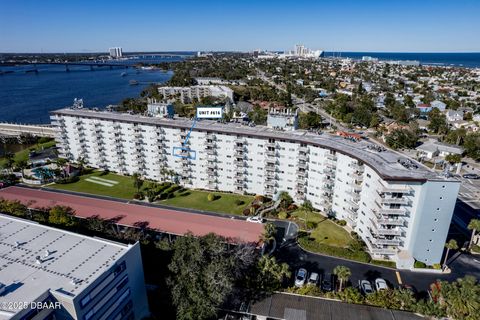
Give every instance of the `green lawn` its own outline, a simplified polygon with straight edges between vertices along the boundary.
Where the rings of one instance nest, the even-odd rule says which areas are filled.
[[[223,213],[235,214],[240,215],[245,208],[252,202],[253,197],[234,194],[230,194],[217,192],[213,193],[219,197],[213,201],[208,201],[207,197],[209,192],[193,190],[186,190],[173,193],[176,197],[156,202],[175,207],[188,208]],[[110,173],[101,176],[101,171],[96,171],[93,173],[80,176],[80,181],[74,183],[64,184],[53,184],[48,186],[49,188],[113,197],[127,199],[132,199],[136,191],[133,185],[133,178],[129,176],[123,176]],[[92,177],[119,182],[111,186],[107,186],[87,180],[92,180]],[[240,205],[235,205],[235,200],[241,200],[245,202]],[[144,182],[144,187],[148,185],[148,182]],[[96,179],[102,183],[102,180]]]
[[[51,141],[45,142],[17,152],[15,154],[14,159],[16,162],[24,160],[26,161],[30,158],[28,156],[29,154],[31,149],[40,150],[48,148],[55,146],[55,142],[56,141],[52,140]],[[0,157],[0,167],[3,167],[6,162],[6,159],[2,157],[1,159]]]
[[[352,238],[348,232],[340,226],[334,222],[326,218],[318,213],[312,212],[307,213],[301,210],[297,210],[292,215],[299,224],[301,228],[305,228],[305,218],[309,221],[314,222],[317,226],[310,232],[310,238],[314,239],[318,243],[332,246],[341,247],[348,247],[352,239]]]
[[[177,207],[197,209],[200,210],[224,213],[240,215],[245,207],[252,202],[253,198],[252,196],[248,196],[215,192],[214,193],[218,198],[213,201],[208,201],[207,197],[210,192],[194,190],[188,190],[181,192],[175,192],[175,196],[176,197],[160,201],[158,203]],[[241,200],[245,203],[240,205],[235,204],[235,200]]]
[[[101,171],[95,171],[95,172],[81,176],[78,182],[66,184],[54,184],[47,186],[51,188],[84,193],[100,195],[126,199],[132,199],[136,190],[133,185],[133,179],[129,176],[123,176],[110,173],[103,175]],[[112,186],[106,186],[86,180],[92,177],[99,177],[97,178],[118,182]]]

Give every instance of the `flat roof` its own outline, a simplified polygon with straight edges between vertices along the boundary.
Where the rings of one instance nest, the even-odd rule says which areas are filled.
[[[282,293],[275,293],[273,295],[253,304],[249,313],[260,316],[276,319],[303,320],[322,320],[326,319],[345,320],[359,319],[364,320],[412,320],[423,319],[423,317],[410,312],[386,309],[382,308],[363,305],[350,304],[334,300]]]
[[[263,232],[263,225],[256,223],[222,217],[184,211],[154,207],[97,198],[93,196],[83,195],[74,195],[56,192],[13,186],[0,190],[0,198],[11,200],[17,200],[33,208],[51,207],[57,205],[68,206],[75,210],[75,216],[85,218],[97,216],[103,219],[115,219],[117,224],[134,227],[140,223],[146,224],[149,229],[177,235],[183,235],[190,232],[197,236],[203,236],[211,232],[229,239],[233,242],[239,242],[258,243]]]
[[[30,303],[49,291],[53,292],[58,291],[62,294],[74,297],[105,271],[111,267],[118,258],[128,251],[131,246],[81,235],[42,225],[37,223],[0,214],[0,281],[5,287],[5,292],[0,295],[0,319],[8,319],[21,310],[13,310],[7,306],[12,302],[25,302]],[[41,264],[36,261],[36,256],[41,256]],[[49,255],[45,255],[48,249]]]
[[[415,181],[424,182],[428,180],[449,180],[420,163],[397,152],[389,149],[380,152],[370,148],[375,143],[364,140],[354,142],[339,136],[327,133],[317,134],[303,130],[289,131],[280,131],[271,129],[265,126],[258,126],[252,127],[236,123],[229,123],[225,124],[210,120],[197,121],[194,131],[199,131],[256,137],[266,139],[270,138],[313,145],[333,150],[364,162],[379,174],[384,180],[403,181]],[[179,118],[171,119],[150,117],[125,113],[105,111],[96,111],[88,109],[82,109],[64,108],[50,113],[58,115],[124,122],[175,128],[190,129],[192,125],[192,120],[185,118]],[[416,164],[417,168],[406,168],[398,162],[408,160]]]

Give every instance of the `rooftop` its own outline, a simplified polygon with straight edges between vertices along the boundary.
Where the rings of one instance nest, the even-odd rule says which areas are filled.
[[[289,294],[276,293],[271,296],[253,304],[250,311],[251,314],[262,316],[275,319],[307,320],[325,319],[348,320],[354,319],[371,320],[375,319],[382,320],[408,320],[423,319],[423,317],[417,315],[409,312],[394,310],[362,305],[350,304],[333,300]]]
[[[119,201],[107,200],[85,195],[74,195],[57,192],[26,188],[18,187],[10,187],[0,190],[0,198],[11,200],[17,200],[27,205],[31,208],[51,207],[57,205],[68,206],[75,210],[75,215],[82,218],[97,216],[103,219],[115,219],[119,225],[134,226],[142,223],[147,223],[150,229],[177,235],[183,235],[190,231],[197,236],[201,236],[212,233],[237,241],[254,243],[258,242],[263,231],[263,226],[260,224],[227,218],[196,213],[121,202]]]
[[[10,309],[2,309],[9,302],[31,302],[50,290],[74,297],[105,271],[111,267],[118,258],[128,251],[130,246],[68,232],[20,219],[0,214],[0,280],[5,286],[5,292],[0,295],[0,319],[7,319],[17,312]]]
[[[196,123],[195,131],[215,132],[236,135],[243,135],[264,138],[268,138],[309,144],[330,149],[354,158],[367,164],[371,167],[385,180],[400,181],[415,181],[424,182],[428,180],[446,180],[446,178],[438,174],[427,167],[395,151],[383,148],[381,152],[371,147],[376,144],[365,140],[354,142],[344,138],[327,133],[318,134],[302,130],[284,132],[271,129],[265,126],[259,126],[251,127],[237,123],[229,123],[225,124],[210,120],[201,120]],[[102,111],[95,111],[87,109],[80,109],[66,108],[52,112],[53,115],[60,115],[76,117],[84,117],[99,120],[103,119],[112,121],[145,124],[184,129],[190,129],[192,125],[192,120],[184,118],[168,119],[150,117],[138,115],[132,115],[125,113]],[[407,168],[399,162],[416,164]]]

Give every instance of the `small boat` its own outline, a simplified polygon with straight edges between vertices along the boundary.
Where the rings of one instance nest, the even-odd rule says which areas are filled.
[[[131,85],[137,85],[140,83],[136,80],[130,80],[129,83]]]
[[[128,74],[126,72],[122,72],[120,76],[123,77],[124,77]]]

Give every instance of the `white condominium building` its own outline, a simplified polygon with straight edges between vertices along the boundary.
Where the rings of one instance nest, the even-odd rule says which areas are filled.
[[[195,100],[210,96],[214,97],[223,98],[228,98],[233,102],[233,90],[228,87],[224,86],[214,85],[195,85],[197,86],[181,87],[173,87],[167,86],[158,88],[159,93],[165,97],[163,98],[169,98],[169,97],[177,99],[183,103],[189,103]]]
[[[440,262],[460,183],[455,180],[445,178],[425,167],[393,151],[378,148],[366,141],[355,142],[325,133],[320,135],[303,131],[281,132],[262,126],[250,127],[231,123],[223,124],[208,120],[199,121],[190,134],[185,155],[195,155],[194,159],[177,157],[172,151],[174,147],[181,147],[192,125],[192,121],[185,119],[163,119],[118,113],[94,111],[82,109],[62,109],[52,113],[52,122],[58,129],[57,143],[62,156],[74,160],[82,157],[92,166],[126,174],[137,172],[151,180],[163,180],[166,169],[173,170],[181,183],[187,187],[241,193],[273,195],[286,190],[298,203],[309,199],[315,208],[347,221],[348,226],[357,232],[366,243],[369,251],[374,258],[394,260],[400,268],[411,268],[415,259],[430,265]]]
[[[2,247],[0,277],[0,319],[77,319],[81,320],[112,319],[141,319],[149,315],[139,242],[132,246],[77,234],[0,214],[0,242]]]

